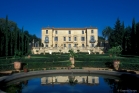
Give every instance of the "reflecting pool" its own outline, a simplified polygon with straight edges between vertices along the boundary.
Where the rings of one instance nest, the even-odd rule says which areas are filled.
[[[85,74],[79,75],[81,74],[76,75],[72,74],[66,74],[62,75],[62,74],[60,75],[46,75],[30,77],[15,80],[8,82],[1,87],[0,90],[4,91],[7,93],[120,93],[118,92],[125,93],[136,93],[138,88],[139,83],[138,83],[137,79],[136,81],[131,79],[125,79],[126,76],[116,77],[100,75],[91,75]]]

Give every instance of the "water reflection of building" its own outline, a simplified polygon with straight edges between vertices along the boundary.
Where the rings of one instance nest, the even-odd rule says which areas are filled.
[[[41,84],[62,84],[69,83],[69,76],[54,76],[52,77],[42,77],[41,80]],[[94,84],[92,85],[96,84],[99,84],[99,77],[95,76],[75,76],[74,80],[78,80],[78,84]]]

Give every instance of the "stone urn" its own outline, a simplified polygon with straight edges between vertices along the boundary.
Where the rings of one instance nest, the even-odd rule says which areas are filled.
[[[30,57],[32,56],[28,55],[28,59],[32,58]]]
[[[76,67],[74,66],[75,60],[74,62],[74,57],[70,57],[71,67],[72,68]]]
[[[21,62],[14,62],[14,67],[16,71],[20,71],[21,67]]]
[[[26,68],[22,69],[25,71],[23,72],[28,72],[28,69]]]
[[[120,61],[118,60],[114,60],[113,62],[113,66],[115,70],[119,70]]]

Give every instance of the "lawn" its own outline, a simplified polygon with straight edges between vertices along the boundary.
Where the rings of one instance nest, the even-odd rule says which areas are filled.
[[[38,55],[40,54],[36,55],[31,55],[31,58],[29,59],[26,57],[25,56],[20,59],[14,59],[13,57],[9,57],[8,59],[1,58],[0,61],[0,71],[7,70],[14,70],[13,63],[13,62],[18,61],[19,61],[26,64],[26,67],[29,69],[36,69],[40,68],[38,69],[47,68],[45,69],[49,68],[62,67],[67,67],[67,63],[69,62],[69,55],[68,53],[64,54],[54,53],[51,55],[47,54],[43,55],[44,54]],[[109,68],[109,65],[111,65],[113,61],[113,60],[117,59],[120,60],[121,64],[121,66],[120,66],[122,69],[137,70],[139,71],[139,57],[135,56],[137,57],[122,56],[114,57],[109,57],[108,54],[92,54],[90,55],[86,53],[77,53],[77,57],[75,57],[75,67],[81,68],[82,67],[86,67],[103,68]]]

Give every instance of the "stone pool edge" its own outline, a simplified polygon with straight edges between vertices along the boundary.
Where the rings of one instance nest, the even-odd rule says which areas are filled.
[[[106,71],[102,70],[91,70],[77,69],[73,69],[69,70],[53,70],[39,71],[34,71],[28,72],[24,73],[26,72],[16,73],[8,76],[0,77],[0,82],[4,81],[7,82],[17,79],[26,77],[39,75],[52,74],[67,74],[74,73],[78,73],[81,74],[79,73],[84,74],[95,74],[106,75],[115,76],[119,76],[123,74],[127,74],[132,75],[131,73],[125,72],[110,71],[104,70]],[[136,74],[132,74],[138,77],[139,79],[139,75]]]

